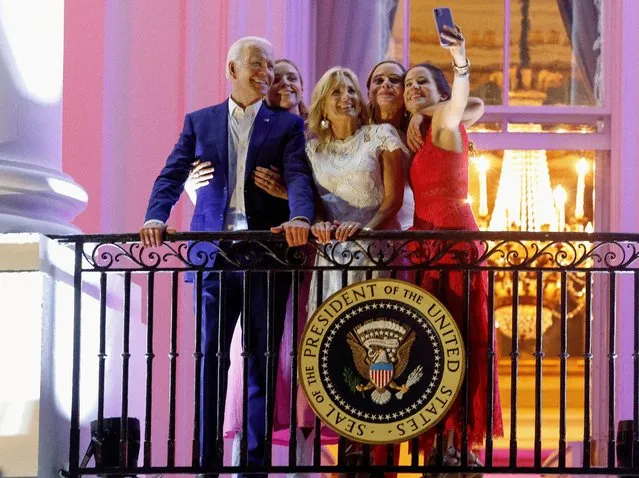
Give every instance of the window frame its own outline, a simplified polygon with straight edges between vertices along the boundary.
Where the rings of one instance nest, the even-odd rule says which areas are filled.
[[[611,118],[612,112],[611,79],[610,70],[607,66],[614,38],[612,34],[613,6],[611,0],[602,0],[603,25],[601,55],[603,78],[603,105],[599,106],[509,106],[510,37],[511,4],[514,0],[502,0],[504,9],[503,48],[503,57],[502,66],[503,70],[502,105],[487,105],[481,121],[502,123],[502,132],[469,132],[471,137],[481,149],[492,150],[515,149],[574,150],[590,150],[611,151]],[[567,124],[598,124],[597,132],[573,133],[535,133],[507,132],[508,123]],[[410,8],[411,0],[403,0],[403,62],[407,67],[410,63]]]

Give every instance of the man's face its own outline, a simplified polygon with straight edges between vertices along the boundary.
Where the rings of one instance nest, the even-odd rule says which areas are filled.
[[[271,50],[262,45],[258,44],[250,44],[245,47],[241,53],[240,60],[231,62],[230,70],[233,93],[247,101],[251,101],[266,96],[274,78],[273,65],[273,56]]]

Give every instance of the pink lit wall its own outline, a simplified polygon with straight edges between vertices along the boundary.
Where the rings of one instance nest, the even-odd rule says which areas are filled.
[[[62,118],[63,122],[62,143],[63,170],[77,179],[87,191],[89,196],[88,208],[76,218],[75,223],[82,231],[93,232],[100,232],[100,210],[99,205],[103,190],[101,169],[102,161],[103,116],[104,52],[104,5],[78,1],[67,1],[65,5],[64,26],[65,30],[64,41],[63,108]]]
[[[265,36],[273,42],[276,55],[289,57],[299,62],[304,74],[310,78],[310,60],[302,54],[308,50],[311,27],[309,3],[289,0],[272,0],[263,2],[218,0],[209,2],[178,0],[87,3],[80,0],[67,0],[65,11],[65,40],[63,134],[64,170],[86,188],[89,195],[89,206],[74,222],[85,232],[131,232],[140,227],[153,181],[178,137],[185,113],[223,100],[228,95],[224,67],[227,49],[233,41],[245,35]],[[188,224],[188,213],[180,205],[172,214],[171,223],[181,230]]]
[[[639,189],[637,183],[639,176],[639,136],[637,132],[639,121],[637,110],[639,103],[639,58],[637,51],[639,44],[639,33],[636,27],[636,21],[639,17],[639,2],[627,0],[606,6],[613,7],[611,33],[617,31],[621,34],[612,37],[611,43],[614,48],[607,67],[616,73],[611,75],[612,119],[611,133],[612,139],[610,182],[611,202],[611,230],[617,232],[628,232],[639,233]],[[633,391],[634,383],[631,362],[635,337],[639,333],[636,329],[634,334],[628,333],[633,327],[634,312],[633,307],[635,301],[639,300],[639,290],[635,289],[632,276],[626,275],[618,278],[617,313],[618,322],[617,337],[617,374],[619,382],[616,392],[616,420],[632,419],[635,404]]]

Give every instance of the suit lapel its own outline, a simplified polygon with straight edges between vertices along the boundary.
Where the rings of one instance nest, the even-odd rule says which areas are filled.
[[[228,99],[224,102],[216,106],[212,112],[213,118],[213,124],[212,133],[214,137],[214,143],[217,149],[220,158],[220,162],[224,169],[224,174],[227,175],[228,171]]]
[[[255,119],[247,153],[247,162],[245,172],[245,181],[248,180],[250,172],[254,170],[260,150],[269,133],[271,128],[275,122],[274,113],[264,102],[257,114]]]

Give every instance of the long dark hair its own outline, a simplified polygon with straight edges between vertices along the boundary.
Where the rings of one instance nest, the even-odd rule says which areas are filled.
[[[297,64],[291,60],[285,58],[281,58],[274,61],[274,65],[277,65],[279,63],[286,63],[294,67],[298,74],[300,81],[301,86],[304,87],[303,78],[299,68]],[[298,104],[300,115],[305,121],[308,114],[308,109],[302,98]]]
[[[434,80],[438,91],[441,97],[444,98],[439,101],[445,101],[450,99],[452,94],[452,90],[442,70],[432,64],[426,63],[420,63],[409,68],[406,72],[406,74],[411,70],[418,67],[422,67],[429,70]],[[471,156],[475,156],[476,150],[474,143],[469,140],[469,152]],[[425,118],[428,122],[424,121],[424,126],[426,129],[430,128],[430,123],[433,118]]]
[[[444,97],[443,101],[450,99],[452,91],[450,86],[442,70],[435,66],[431,64],[427,63],[422,63],[411,66],[406,72],[405,75],[413,69],[420,67],[427,68],[425,69],[429,70],[435,82],[438,91],[440,96]]]
[[[399,67],[402,73],[401,82],[402,80],[402,89],[403,85],[404,78],[407,72],[405,66],[401,63],[395,60],[391,59],[387,59],[381,61],[374,65],[369,74],[366,83],[367,90],[370,91],[370,88],[375,70],[380,66],[384,64],[393,64]],[[404,111],[400,128],[405,134],[408,127],[408,117],[404,106]],[[375,108],[371,101],[369,100],[368,104],[371,114],[371,121],[374,122],[376,113]],[[402,101],[403,104],[403,98]]]
[[[431,73],[439,94],[442,99],[439,101],[444,101],[450,99],[452,91],[442,70],[432,64],[426,63],[421,63],[412,66],[407,70],[405,76],[413,69],[421,67],[426,68]],[[425,117],[422,126],[422,131],[428,131],[431,125],[432,117]]]

